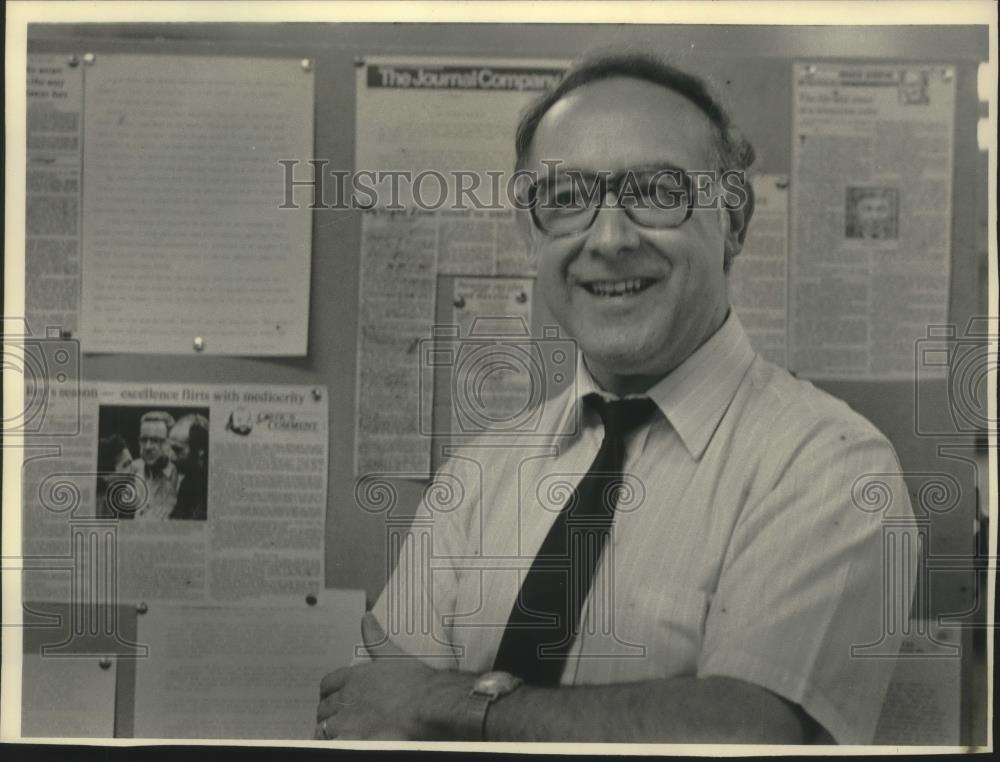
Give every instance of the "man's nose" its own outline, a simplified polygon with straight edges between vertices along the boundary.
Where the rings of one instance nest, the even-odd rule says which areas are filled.
[[[589,251],[600,256],[612,257],[637,250],[640,243],[638,230],[623,208],[617,204],[615,195],[609,192],[590,229],[586,244]]]

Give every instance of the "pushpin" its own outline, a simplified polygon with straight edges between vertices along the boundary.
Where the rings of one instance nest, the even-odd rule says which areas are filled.
[[[204,341],[202,337],[196,336],[193,341],[194,350],[199,352],[204,349]]]
[[[454,307],[461,309],[465,307],[466,303],[464,297],[458,296],[453,302]]]
[[[312,594],[308,594],[306,597],[306,603],[310,606],[315,606],[318,601],[316,595]]]
[[[92,52],[84,53],[83,59],[84,63],[90,65],[94,63],[96,59],[96,55]]]
[[[527,294],[523,291],[518,294],[515,298],[518,303],[523,304],[527,302],[528,298]]]
[[[310,59],[305,58],[300,61],[301,68],[305,71],[311,71],[312,67],[312,63]]]
[[[147,613],[148,609],[148,605],[144,601],[137,604],[136,609],[137,613],[141,615]]]
[[[67,60],[67,63],[69,66],[74,68],[78,66],[80,62],[78,56],[74,54],[69,56]]]
[[[99,665],[102,670],[108,670],[112,666],[112,662],[109,657],[105,656],[100,659]]]

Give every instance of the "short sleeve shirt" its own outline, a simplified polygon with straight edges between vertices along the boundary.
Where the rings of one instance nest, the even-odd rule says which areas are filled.
[[[653,420],[632,433],[626,443],[625,486],[562,680],[563,685],[607,684],[684,676],[724,676],[749,681],[801,706],[840,743],[870,743],[892,671],[901,635],[888,619],[908,616],[909,601],[894,600],[899,589],[912,590],[915,543],[887,556],[887,531],[913,518],[898,459],[885,437],[846,404],[755,355],[734,312],[721,329],[648,393],[659,409]],[[603,433],[599,419],[580,403],[588,392],[601,391],[581,361],[575,385],[546,403],[538,426],[518,436],[485,436],[455,449],[429,489],[400,548],[398,565],[373,610],[394,640],[435,667],[482,673],[490,669],[522,580],[557,513],[596,455]],[[884,580],[902,582],[895,593]],[[873,484],[883,500],[872,502]]]

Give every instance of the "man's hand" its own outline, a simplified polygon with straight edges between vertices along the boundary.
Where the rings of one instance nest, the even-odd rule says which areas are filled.
[[[404,651],[387,638],[376,618],[369,612],[363,617],[361,629],[364,644],[372,658],[372,662],[339,669],[326,675],[321,682],[315,739],[360,739],[425,740],[442,739],[446,734],[445,722],[434,719],[452,716],[451,703],[463,699],[470,681],[456,673],[435,670]]]

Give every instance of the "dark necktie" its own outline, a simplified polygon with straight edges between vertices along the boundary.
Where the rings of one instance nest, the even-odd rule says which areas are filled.
[[[607,402],[597,394],[589,394],[583,400],[599,413],[604,426],[604,438],[594,461],[555,520],[524,579],[511,613],[494,662],[494,669],[510,672],[535,685],[558,685],[578,629],[583,603],[589,593],[594,574],[614,518],[615,503],[622,479],[626,435],[651,417],[656,405],[647,397]]]

